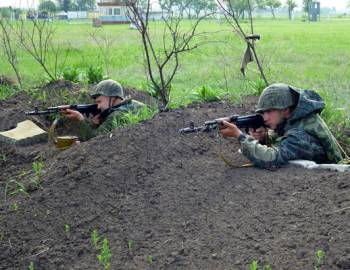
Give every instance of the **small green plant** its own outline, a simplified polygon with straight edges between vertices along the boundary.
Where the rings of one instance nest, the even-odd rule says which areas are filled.
[[[79,79],[80,73],[78,69],[74,67],[68,66],[70,67],[66,67],[63,71],[63,75],[62,73],[63,79],[74,82],[79,82]]]
[[[192,94],[190,98],[193,100],[208,102],[219,101],[220,99],[218,91],[206,86],[202,86],[198,88],[197,88]]]
[[[147,258],[147,263],[151,265],[153,262],[153,256],[152,255],[148,255]]]
[[[137,112],[128,112],[123,114],[120,118],[116,124],[118,126],[124,126],[136,124],[140,122],[144,121],[151,118],[156,114],[156,110],[149,108],[146,105],[144,108]]]
[[[97,66],[90,65],[88,69],[87,74],[88,83],[90,84],[94,84],[99,82],[103,80],[103,71],[101,67]]]
[[[128,248],[129,252],[132,252],[133,250],[134,244],[132,240],[128,240]]]
[[[258,268],[258,261],[257,260],[253,260],[250,264],[249,266],[249,270],[257,270]]]
[[[34,161],[32,164],[32,169],[34,173],[34,177],[31,181],[32,185],[33,183],[35,187],[38,188],[40,187],[41,179],[42,174],[44,166],[44,162],[41,160],[37,160],[39,161]]]
[[[44,166],[44,162],[41,160],[37,161],[34,161],[32,164],[32,168],[35,174],[35,177],[36,175],[39,179],[41,177]]]
[[[322,249],[318,249],[315,254],[315,265],[314,269],[317,270],[319,270],[322,265],[323,265],[325,257],[325,253]]]
[[[249,87],[251,90],[253,95],[260,96],[262,92],[267,86],[264,80],[259,77],[259,78],[256,79],[256,81],[248,81]]]
[[[97,255],[98,260],[100,265],[106,270],[108,270],[110,269],[111,259],[112,255],[110,251],[108,239],[104,238],[103,241],[101,251],[101,253]]]
[[[70,225],[68,224],[64,224],[64,231],[66,235],[67,233],[67,236],[70,232]]]
[[[28,195],[28,193],[24,185],[20,182],[14,179],[11,179],[7,181],[5,185],[4,200],[6,201],[9,196],[12,196],[16,194],[21,193],[25,195]]]
[[[12,204],[11,205],[11,210],[16,211],[18,210],[18,203],[16,202]]]
[[[5,153],[1,152],[0,155],[0,160],[4,162],[8,161],[7,160],[7,157]]]
[[[31,261],[28,268],[28,270],[35,270],[34,265],[33,261],[32,263]]]
[[[99,245],[98,247],[99,243],[100,237],[96,229],[94,229],[91,234],[91,242],[94,248],[97,250],[99,249]]]
[[[257,270],[259,268],[259,264],[257,260],[253,260],[250,264],[249,266],[249,270]],[[264,266],[263,265],[263,270],[272,270],[272,267],[268,264]]]
[[[3,100],[5,100],[10,97],[16,93],[16,89],[15,89],[12,87],[8,85],[0,85],[0,101]]]

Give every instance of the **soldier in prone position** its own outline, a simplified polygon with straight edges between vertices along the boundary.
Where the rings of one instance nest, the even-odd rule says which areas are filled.
[[[98,108],[101,112],[92,118],[91,122],[87,119],[84,118],[83,114],[76,110],[68,109],[63,110],[62,113],[69,119],[77,121],[79,124],[80,135],[79,137],[84,140],[87,140],[98,135],[105,134],[111,131],[117,127],[123,124],[127,121],[123,116],[125,113],[130,112],[136,113],[145,108],[146,105],[138,101],[125,98],[122,86],[117,82],[113,80],[104,80],[97,84],[90,96],[94,99]]]
[[[223,120],[220,132],[225,137],[232,137],[237,138],[241,145],[242,152],[255,166],[263,168],[269,168],[280,167],[287,164],[289,160],[303,159],[306,160],[312,160],[318,163],[337,163],[344,158],[342,150],[327,126],[319,114],[323,109],[325,105],[321,97],[315,92],[308,90],[301,90],[285,84],[273,84],[263,90],[258,102],[258,107],[256,112],[262,114],[265,123],[270,129],[260,128],[250,132],[250,135],[244,133],[233,124]]]

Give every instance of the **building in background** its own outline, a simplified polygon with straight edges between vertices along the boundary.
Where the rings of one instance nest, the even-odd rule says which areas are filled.
[[[115,24],[130,23],[130,19],[127,16],[127,6],[126,1],[120,0],[100,0],[97,4],[99,8],[99,14],[100,12],[99,20],[100,18],[102,24]]]

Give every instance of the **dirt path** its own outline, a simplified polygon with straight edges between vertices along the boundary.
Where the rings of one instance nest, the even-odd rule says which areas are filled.
[[[220,140],[215,133],[180,136],[176,131],[193,119],[198,124],[207,119],[238,113],[251,113],[247,107],[236,107],[228,104],[212,103],[160,114],[153,119],[138,125],[117,130],[106,136],[98,137],[63,152],[52,152],[47,145],[31,146],[19,149],[1,145],[1,149],[8,159],[1,162],[1,188],[5,187],[3,182],[20,170],[30,170],[32,160],[40,153],[45,159],[41,188],[26,195],[11,196],[5,203],[1,189],[0,228],[0,269],[27,269],[31,261],[37,269],[99,269],[97,254],[91,243],[91,232],[96,228],[100,236],[108,239],[112,256],[110,269],[247,269],[250,262],[255,259],[265,264],[269,263],[273,269],[314,269],[315,251],[320,248],[326,252],[326,261],[322,269],[350,269],[350,190],[349,173],[343,174],[325,171],[312,171],[291,167],[270,171],[253,168],[231,168],[218,158],[218,150],[237,165],[248,162],[237,152],[239,145],[234,141]]]

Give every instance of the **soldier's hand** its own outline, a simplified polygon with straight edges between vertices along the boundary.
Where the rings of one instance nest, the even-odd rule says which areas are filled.
[[[64,114],[66,118],[77,121],[82,121],[84,120],[84,116],[79,112],[75,110],[67,109],[65,109],[65,110],[61,112]]]
[[[249,129],[249,134],[255,139],[259,141],[259,143],[261,143],[265,144],[267,139],[267,129],[263,127],[260,127],[260,128],[253,130],[255,129]]]
[[[227,122],[228,121],[222,120],[224,121],[220,122],[219,129],[220,127],[220,131],[223,137],[231,137],[238,138],[242,133],[242,132],[235,124]]]
[[[91,118],[91,123],[95,126],[97,126],[101,124],[101,122],[102,122],[99,114],[96,115]]]

